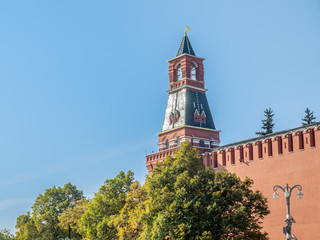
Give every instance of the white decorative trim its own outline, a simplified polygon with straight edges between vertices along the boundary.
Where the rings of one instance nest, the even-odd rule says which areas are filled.
[[[185,53],[184,54],[177,56],[171,59],[167,60],[167,62],[169,62],[176,59],[181,57],[184,56],[190,56],[194,58],[200,59],[201,60],[205,60],[205,58],[203,58],[196,56]]]
[[[193,86],[185,84],[180,86],[167,91],[169,93],[171,93],[179,90],[183,88],[188,88],[201,91],[206,92],[207,90],[208,89],[200,88]],[[186,78],[181,79],[183,80]]]
[[[220,141],[216,140],[211,140],[212,144],[211,142],[211,145],[219,145],[220,143]]]
[[[195,61],[191,61],[191,63],[193,63],[196,67],[197,69],[199,67],[197,63]]]
[[[177,69],[180,64],[181,67],[181,62],[179,62],[175,64],[174,69]]]

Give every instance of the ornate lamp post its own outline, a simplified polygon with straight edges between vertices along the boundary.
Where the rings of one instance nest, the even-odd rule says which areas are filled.
[[[284,235],[285,233],[286,235],[286,240],[296,240],[297,238],[292,234],[291,227],[292,223],[295,223],[295,221],[291,215],[290,212],[290,199],[293,189],[297,188],[299,190],[299,194],[298,192],[297,196],[300,200],[301,199],[303,195],[301,192],[302,191],[302,187],[299,185],[294,185],[293,187],[289,187],[287,183],[285,188],[284,186],[284,188],[278,185],[275,185],[273,188],[274,193],[273,196],[274,199],[277,199],[279,196],[276,191],[280,188],[283,192],[286,199],[286,207],[287,213],[285,221],[287,224],[287,226],[283,228]]]

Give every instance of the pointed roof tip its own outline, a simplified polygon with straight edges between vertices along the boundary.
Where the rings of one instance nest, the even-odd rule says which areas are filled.
[[[187,54],[191,55],[196,56],[194,51],[192,47],[188,37],[186,33],[186,30],[184,33],[184,36],[182,40],[178,51],[176,56],[181,56],[179,55]]]

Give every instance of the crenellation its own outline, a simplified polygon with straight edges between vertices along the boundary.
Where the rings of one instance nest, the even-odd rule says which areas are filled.
[[[268,155],[266,156],[270,157],[273,157],[273,146],[274,140],[272,139],[266,139],[265,142],[267,143]]]
[[[262,160],[266,160],[266,157],[275,157],[275,152],[277,155],[277,157],[285,156],[289,154],[293,153],[298,150],[307,150],[313,148],[315,148],[316,144],[315,139],[319,139],[320,143],[320,131],[319,127],[314,128],[312,125],[311,128],[294,131],[288,130],[289,133],[285,133],[281,132],[281,135],[272,136],[268,138],[264,136],[242,145],[238,144],[231,144],[213,149],[210,153],[204,153],[203,156],[207,156],[203,159],[204,165],[216,169],[218,168],[217,163],[224,167],[227,167],[235,165],[248,161]],[[287,151],[283,152],[283,140],[285,140],[285,144]],[[309,147],[308,145],[308,137],[313,140]]]
[[[315,147],[315,139],[314,128],[311,128],[306,131],[309,133],[310,144],[310,147]]]

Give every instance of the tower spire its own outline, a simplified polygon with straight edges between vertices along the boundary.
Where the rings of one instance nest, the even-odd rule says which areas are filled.
[[[194,56],[196,56],[194,51],[192,47],[186,32],[191,29],[189,28],[191,27],[186,26],[183,38],[180,45],[179,49],[176,56],[179,56],[184,54],[188,54]]]
[[[168,154],[172,156],[179,147],[181,142],[188,140],[193,147],[197,148],[200,154],[209,151],[220,144],[219,132],[215,127],[208,101],[207,102],[206,91],[204,84],[204,71],[203,62],[205,59],[196,56],[186,33],[190,28],[186,26],[183,38],[176,57],[168,60],[169,66],[169,85],[167,105],[161,131],[158,135],[158,140],[159,152],[146,155],[146,164],[150,175],[156,163],[163,161]]]

